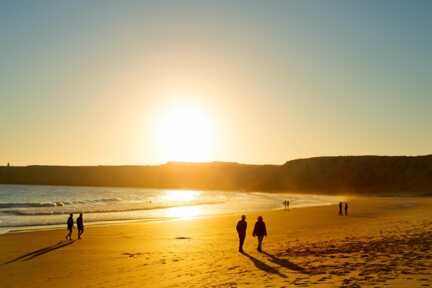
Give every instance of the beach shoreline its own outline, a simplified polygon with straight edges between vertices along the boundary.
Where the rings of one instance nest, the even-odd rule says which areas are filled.
[[[64,227],[65,221],[69,214],[83,213],[86,224],[111,223],[134,221],[143,221],[190,217],[253,211],[266,211],[283,207],[282,203],[288,199],[291,203],[291,207],[303,207],[333,204],[339,201],[341,197],[326,195],[312,195],[279,193],[247,192],[232,192],[214,191],[131,189],[109,188],[90,189],[86,187],[62,187],[28,186],[17,185],[6,187],[0,184],[0,230],[1,234],[11,230],[19,230],[52,229],[52,227]]]
[[[90,222],[86,222],[86,226],[103,226],[118,225],[134,223],[147,224],[161,222],[167,222],[207,218],[211,217],[222,216],[237,215],[243,212],[237,211],[239,212],[225,212],[213,214],[208,214],[196,216],[186,217],[172,217],[150,218],[129,219],[117,220],[111,220]],[[5,227],[3,233],[0,227],[0,235],[11,233],[25,233],[41,231],[60,230],[65,230],[65,224],[53,224],[51,225],[33,225],[13,227]],[[321,204],[313,204],[306,206],[295,206],[289,209],[301,209],[315,207],[328,206],[335,205],[328,203],[323,203]],[[201,206],[201,203],[196,205],[187,205],[173,206],[164,208],[160,208],[148,209],[147,210],[163,209],[172,208],[186,208],[190,207]],[[253,213],[264,213],[268,212],[273,211],[285,210],[285,208],[276,208],[269,210],[253,211]],[[77,213],[73,213],[76,215]]]
[[[392,287],[427,287],[432,280],[432,239],[432,198],[367,198],[356,197],[348,199],[350,205],[348,216],[339,216],[336,205],[285,210],[255,212],[247,213],[248,228],[244,254],[238,253],[238,240],[234,227],[242,213],[234,213],[168,221],[143,223],[139,222],[110,225],[90,225],[86,227],[82,240],[76,241],[76,230],[73,236],[75,241],[64,241],[65,229],[48,230],[6,234],[0,235],[0,276],[5,287],[188,287],[379,287],[386,285]],[[256,239],[251,237],[252,227],[258,215],[262,215],[267,225],[269,235],[264,241],[264,253],[256,252]]]

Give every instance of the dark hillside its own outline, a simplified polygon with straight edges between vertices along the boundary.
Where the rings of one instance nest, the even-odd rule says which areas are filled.
[[[250,165],[220,162],[206,163],[172,163],[156,166],[40,166],[14,167],[0,167],[0,184],[32,184],[86,186],[110,186],[133,187],[201,189],[218,190],[265,191],[286,191],[306,193],[320,193],[333,194],[342,193],[388,195],[392,194],[417,195],[432,194],[432,155],[415,157],[395,156],[355,156],[321,157],[288,161],[283,165]]]

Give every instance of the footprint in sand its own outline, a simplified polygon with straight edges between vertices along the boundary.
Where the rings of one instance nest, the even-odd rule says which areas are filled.
[[[130,258],[136,258],[134,257],[139,256],[143,254],[139,252],[135,253],[132,253],[126,252],[121,254],[127,256]]]

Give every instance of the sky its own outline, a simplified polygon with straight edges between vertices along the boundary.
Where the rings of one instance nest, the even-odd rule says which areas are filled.
[[[0,1],[0,164],[25,165],[38,164],[61,165],[134,165],[159,164],[168,161],[223,161],[280,164],[291,159],[319,156],[342,155],[415,155],[430,154],[432,145],[432,1],[426,1],[172,1],[23,1]]]

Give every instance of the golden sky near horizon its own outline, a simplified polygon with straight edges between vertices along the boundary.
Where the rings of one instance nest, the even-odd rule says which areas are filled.
[[[0,13],[0,84],[0,161],[19,165],[38,164],[83,165],[157,164],[169,161],[233,161],[247,163],[283,163],[289,159],[326,155],[409,155],[428,154],[432,145],[431,123],[432,91],[430,17],[424,13],[429,7],[416,7],[397,1],[388,5],[371,2],[367,4],[331,2],[325,5],[308,2],[279,2],[221,1],[216,3],[201,1],[162,3],[144,3],[107,1],[99,3],[57,1],[37,3],[8,3]]]

